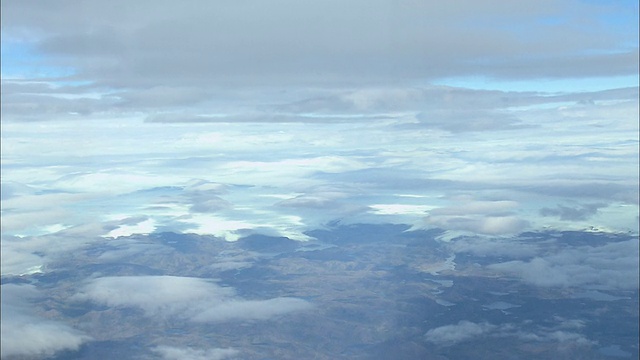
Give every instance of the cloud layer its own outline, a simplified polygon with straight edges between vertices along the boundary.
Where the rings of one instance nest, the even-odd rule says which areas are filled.
[[[454,4],[429,4],[412,1],[359,1],[348,6],[338,1],[280,1],[268,4],[258,1],[207,4],[191,1],[179,5],[169,2],[141,2],[133,5],[123,0],[107,5],[99,1],[89,1],[80,6],[66,0],[54,7],[44,5],[27,8],[20,2],[3,5],[3,30],[13,38],[34,40],[38,49],[63,64],[77,68],[81,78],[87,77],[112,86],[137,86],[149,88],[169,82],[185,89],[181,94],[169,89],[157,88],[156,95],[166,95],[175,100],[196,98],[203,95],[189,86],[208,84],[250,83],[263,85],[302,82],[320,84],[440,77],[476,74],[518,78],[599,76],[634,73],[638,50],[632,46],[634,37],[607,26],[606,20],[598,14],[603,11],[622,12],[620,8],[587,2],[546,0],[525,6],[516,6],[503,0],[480,4],[474,1],[465,1]],[[579,26],[585,18],[591,21],[591,31],[585,31]],[[147,101],[139,94],[130,101]]]

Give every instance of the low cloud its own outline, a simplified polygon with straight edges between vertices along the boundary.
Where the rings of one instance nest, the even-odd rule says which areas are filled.
[[[1,357],[33,357],[42,358],[51,356],[61,350],[77,350],[84,342],[89,341],[89,337],[61,322],[42,318],[34,314],[29,304],[41,296],[34,286],[28,285],[5,284],[1,286],[2,298],[1,345],[0,349]]]
[[[197,349],[185,347],[159,346],[151,349],[156,353],[164,360],[219,360],[231,358],[239,354],[239,350],[224,348],[202,349]]]
[[[230,302],[225,302],[214,306],[201,313],[194,315],[190,320],[198,322],[217,322],[240,319],[253,320],[265,320],[272,317],[292,312],[306,310],[310,308],[310,304],[302,299],[292,298],[276,298],[265,300],[241,300]]]
[[[478,323],[462,320],[456,324],[446,325],[429,330],[425,335],[425,339],[430,342],[442,346],[451,346],[461,342],[473,340],[485,337],[514,337],[526,342],[543,342],[568,343],[580,346],[587,346],[595,344],[583,335],[577,332],[567,331],[571,329],[577,330],[582,328],[583,323],[570,320],[555,319],[561,321],[557,325],[549,327],[536,327],[531,329],[523,330],[526,325],[504,324],[496,325],[486,322]]]
[[[426,340],[430,342],[448,346],[464,341],[481,336],[495,329],[497,326],[486,323],[475,323],[468,321],[461,321],[457,324],[453,325],[447,325],[429,330],[425,335]]]
[[[524,281],[538,286],[553,287],[557,286],[568,287],[575,286],[596,285],[614,290],[619,289],[638,289],[639,276],[638,272],[639,266],[639,253],[638,242],[637,238],[621,242],[609,243],[602,246],[582,246],[561,250],[555,254],[543,257],[536,257],[528,261],[517,260],[490,265],[489,269],[520,277]]]
[[[143,310],[148,317],[175,317],[196,322],[221,322],[235,320],[263,320],[276,316],[311,308],[311,304],[301,299],[293,298],[276,298],[264,300],[246,300],[236,296],[234,289],[220,286],[210,281],[198,278],[167,276],[127,276],[123,277],[105,277],[92,280],[83,287],[82,291],[72,298],[77,301],[91,301],[113,307],[135,307]]]

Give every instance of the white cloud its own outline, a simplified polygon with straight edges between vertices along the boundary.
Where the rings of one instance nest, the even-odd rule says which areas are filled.
[[[562,321],[562,319],[556,319],[561,321],[557,326],[547,327],[535,327],[525,331],[525,324],[515,324],[509,323],[497,325],[485,322],[479,323],[463,320],[456,324],[446,325],[429,330],[425,335],[425,339],[440,346],[451,346],[461,342],[478,339],[484,337],[514,337],[527,342],[533,341],[538,342],[553,342],[563,344],[571,344],[579,346],[589,346],[595,343],[579,333],[562,330],[569,328],[580,329],[583,324],[569,321]]]
[[[519,204],[514,201],[505,200],[493,201],[482,201],[474,200],[472,197],[463,195],[452,198],[452,199],[456,204],[453,206],[439,208],[435,209],[430,212],[431,215],[473,215],[477,214],[488,215],[497,215],[511,212],[517,208]]]
[[[542,257],[536,257],[527,262],[519,260],[489,265],[489,269],[516,276],[529,283],[539,286],[560,286],[564,287],[575,286],[595,285],[610,289],[637,289],[639,278],[638,272],[639,266],[639,251],[637,238],[625,241],[614,242],[599,246],[578,246],[560,250],[556,253]]]
[[[454,325],[447,325],[429,330],[425,335],[427,341],[443,345],[452,345],[459,342],[469,340],[486,334],[497,328],[496,326],[488,323],[476,323],[464,320]]]
[[[220,322],[238,320],[263,320],[280,315],[310,309],[311,304],[303,300],[295,298],[275,298],[263,300],[245,300],[237,296],[232,288],[219,286],[213,282],[205,279],[198,278],[167,276],[126,276],[122,277],[104,277],[91,280],[72,299],[76,301],[91,301],[113,307],[134,307],[142,309],[148,317],[174,317],[197,322]]]
[[[420,205],[398,204],[374,204],[370,205],[371,211],[376,214],[383,215],[396,215],[400,214],[425,216],[423,215],[435,207],[428,205]]]
[[[511,234],[520,232],[528,226],[528,222],[520,218],[513,213],[519,206],[518,202],[507,200],[483,201],[478,201],[467,195],[461,195],[450,198],[453,203],[451,206],[441,207],[437,207],[430,210],[425,218],[426,224],[448,230],[459,231],[466,231],[474,233],[493,235]]]
[[[2,358],[18,357],[48,357],[59,351],[66,350],[77,350],[84,342],[89,341],[89,337],[61,322],[36,316],[31,309],[29,304],[37,299],[40,295],[33,285],[24,285],[4,284],[2,288],[2,306],[1,339],[2,345],[0,349]]]
[[[234,296],[233,288],[221,287],[209,281],[198,278],[167,276],[127,276],[123,277],[104,277],[95,279],[88,282],[79,293],[74,296],[76,301],[88,300],[114,307],[125,306],[142,308],[148,316],[174,315],[182,313],[193,306],[208,302],[216,303],[226,298]]]

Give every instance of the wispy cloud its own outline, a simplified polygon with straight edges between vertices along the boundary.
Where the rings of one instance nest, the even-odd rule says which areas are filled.
[[[152,349],[156,353],[164,360],[220,360],[228,358],[236,357],[240,352],[234,349],[215,348],[211,349],[197,349],[186,347],[177,347],[162,345],[164,346],[158,346]]]
[[[573,324],[563,321],[557,325],[552,327],[543,327],[533,328],[525,330],[524,327],[532,327],[522,324],[518,325],[509,323],[497,325],[486,322],[480,322],[480,323],[463,320],[456,324],[446,325],[431,329],[425,335],[425,339],[440,346],[452,346],[461,342],[475,340],[485,337],[514,337],[526,342],[551,342],[565,344],[572,344],[578,346],[590,346],[596,344],[580,333],[576,332],[582,325],[579,321],[577,329]]]

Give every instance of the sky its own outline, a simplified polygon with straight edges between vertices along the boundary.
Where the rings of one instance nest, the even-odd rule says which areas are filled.
[[[432,2],[415,0],[323,1],[292,0],[258,1],[64,1],[50,2],[2,1],[2,104],[1,108],[2,274],[42,273],[59,256],[89,243],[122,236],[167,231],[216,235],[230,241],[255,233],[309,241],[309,231],[334,223],[390,223],[410,225],[412,229],[444,229],[443,242],[462,234],[499,238],[527,231],[550,229],[638,233],[639,141],[638,110],[638,2],[569,0]],[[89,287],[82,296],[102,298]],[[94,284],[112,284],[105,277]],[[440,338],[446,329],[430,334]]]

